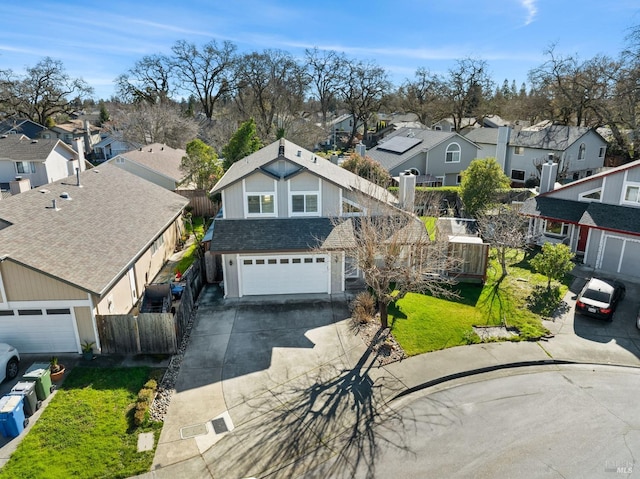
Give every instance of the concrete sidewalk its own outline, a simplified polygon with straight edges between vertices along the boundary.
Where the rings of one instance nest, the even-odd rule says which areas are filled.
[[[546,341],[486,343],[453,348],[421,355],[381,367],[349,325],[344,299],[310,297],[305,301],[322,303],[317,311],[331,311],[332,318],[323,318],[316,327],[305,318],[294,318],[291,325],[271,336],[273,325],[267,312],[254,323],[249,318],[253,307],[245,302],[213,301],[210,288],[201,299],[196,321],[157,448],[151,472],[137,477],[144,478],[191,478],[293,477],[301,475],[350,447],[363,447],[358,438],[368,434],[373,423],[384,421],[394,398],[427,387],[450,387],[461,382],[481,380],[483,372],[494,371],[505,374],[524,373],[523,366],[557,367],[562,362],[610,364],[640,367],[640,336],[635,329],[614,325],[609,331],[602,323],[574,322],[572,306],[557,320],[546,323],[553,336]],[[258,322],[267,324],[264,330],[252,330]],[[242,341],[248,342],[244,350],[237,345]],[[571,305],[573,292],[564,299]],[[247,363],[260,363],[259,368]],[[284,347],[268,347],[272,343]],[[236,321],[243,314],[241,324]]]

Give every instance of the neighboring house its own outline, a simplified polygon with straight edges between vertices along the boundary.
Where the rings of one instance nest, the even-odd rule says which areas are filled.
[[[8,189],[10,182],[20,179],[29,183],[26,189],[40,186],[75,174],[77,168],[84,172],[86,164],[83,156],[61,141],[56,139],[31,139],[23,135],[0,135],[0,188]]]
[[[28,119],[23,119],[9,118],[0,122],[0,135],[5,135],[13,134],[24,135],[31,139],[35,139],[40,138],[41,133],[46,129],[46,127]]]
[[[454,119],[450,117],[449,118],[444,118],[430,126],[434,131],[455,132]],[[466,117],[460,119],[460,123],[459,127],[461,132],[465,132],[472,129],[479,128],[481,125],[475,117]]]
[[[59,138],[64,142],[75,147],[78,143],[76,141],[81,138],[84,142],[84,153],[89,155],[93,150],[93,146],[97,144],[101,141],[101,129],[93,125],[87,120],[71,120],[71,121],[53,126],[48,130],[41,133],[41,138]]]
[[[417,184],[432,186],[453,186],[459,184],[461,180],[461,174],[477,156],[478,146],[463,136],[453,132],[438,131],[423,129],[402,128],[388,136],[385,140],[370,150],[366,154],[379,163],[390,172],[392,177],[398,177],[401,172],[409,170],[418,177]]]
[[[512,182],[513,187],[524,187],[527,180],[539,180],[541,167],[552,154],[559,166],[559,174],[563,182],[578,180],[598,172],[604,165],[607,143],[596,131],[590,128],[548,124],[546,126],[525,128],[515,132],[507,126],[497,128],[481,128],[473,130],[466,134],[466,138],[478,145],[477,158],[492,157],[496,159]]]
[[[0,201],[0,338],[18,348],[21,353],[80,353],[82,341],[94,342],[101,349],[95,315],[128,314],[143,293],[145,284],[150,283],[172,253],[182,230],[182,212],[188,200],[111,165],[102,165],[77,175]]]
[[[215,219],[209,240],[211,256],[217,255],[221,266],[225,298],[252,295],[315,293],[331,294],[344,292],[349,279],[360,277],[355,261],[340,250],[322,249],[336,228],[336,219],[358,216],[372,205],[397,211],[398,200],[386,190],[284,139],[275,142],[233,164],[211,191],[222,196],[222,217]],[[208,275],[213,275],[207,265]]]
[[[529,233],[531,240],[539,243],[548,242],[561,242],[570,246],[571,250],[582,257],[582,262],[598,271],[623,274],[640,278],[640,160],[572,182],[557,189],[551,189],[558,165],[550,163],[544,165],[541,182],[541,194],[525,201],[520,212],[530,218]]]
[[[107,162],[165,188],[169,190],[173,191],[179,188],[186,175],[180,168],[182,158],[186,155],[186,151],[182,149],[175,149],[159,143],[155,143],[119,154],[107,161]],[[188,188],[183,185],[182,188]]]
[[[113,135],[107,135],[102,138],[102,140],[93,147],[94,159],[99,162],[108,160],[116,156],[141,147],[139,145],[127,142]]]

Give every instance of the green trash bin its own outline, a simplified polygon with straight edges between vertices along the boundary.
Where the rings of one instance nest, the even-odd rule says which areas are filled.
[[[34,363],[26,371],[22,379],[25,381],[35,382],[36,395],[38,400],[44,400],[49,396],[52,391],[52,384],[50,374],[50,367],[49,363]]]

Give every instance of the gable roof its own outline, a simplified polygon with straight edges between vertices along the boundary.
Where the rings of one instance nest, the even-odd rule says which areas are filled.
[[[0,136],[0,159],[8,159],[14,161],[45,161],[54,149],[59,145],[65,149],[69,154],[69,159],[77,159],[77,153],[68,145],[58,139],[31,139],[24,135],[7,135],[6,137]]]
[[[455,132],[447,132],[436,130],[401,128],[386,137],[384,142],[379,143],[378,145],[367,152],[367,155],[379,163],[388,170],[390,170],[402,164],[419,153],[424,150],[429,150],[446,141],[456,138],[471,143],[471,141]],[[387,151],[384,144],[397,137],[413,139],[413,146],[400,152]],[[399,140],[392,140],[396,142]]]
[[[480,128],[474,129],[465,134],[465,137],[469,140],[475,143],[496,145],[497,143],[499,128],[493,128],[484,127]]]
[[[263,171],[262,168],[279,159],[283,159],[300,166],[303,171],[307,171],[339,186],[344,189],[351,191],[356,191],[375,198],[386,203],[397,203],[397,198],[387,190],[309,151],[285,139],[275,141],[254,153],[234,163],[212,189],[210,193],[216,193],[257,171]],[[284,148],[284,153],[280,155],[280,145]]]
[[[613,168],[609,168],[605,170],[587,177],[577,180],[576,180],[544,193],[541,193],[540,196],[553,196],[554,192],[565,190],[587,182],[596,180],[610,175],[619,173],[632,168],[640,167],[640,160],[638,160]]]
[[[46,129],[46,127],[38,123],[28,119],[8,118],[0,122],[0,135],[7,134],[23,134],[30,138],[38,138],[41,132]]]
[[[179,169],[183,157],[186,156],[186,151],[182,149],[175,149],[159,143],[155,143],[120,154],[115,157],[123,157],[130,161],[140,164],[150,170],[161,174],[178,182],[186,177],[186,173]],[[107,161],[114,161],[114,158]]]
[[[188,203],[187,199],[112,165],[103,165],[80,173],[80,188],[75,176],[33,189],[0,201],[0,258],[16,262],[100,296],[108,291],[112,285],[168,226],[172,224]],[[61,198],[62,192],[69,192],[71,200]],[[52,208],[52,199],[56,199],[58,210]]]
[[[539,129],[535,128],[523,129],[512,134],[509,141],[509,146],[520,146],[524,147],[542,149],[562,151],[565,150],[588,132],[593,130],[587,127],[580,127],[560,125],[551,125]],[[600,136],[597,132],[593,131],[596,135]]]

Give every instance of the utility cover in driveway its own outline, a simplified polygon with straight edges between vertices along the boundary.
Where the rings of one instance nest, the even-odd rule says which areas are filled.
[[[186,439],[198,436],[207,434],[208,432],[207,427],[205,423],[199,424],[191,426],[183,427],[180,431],[182,439]]]

